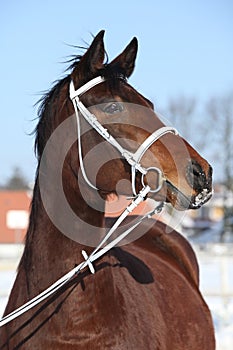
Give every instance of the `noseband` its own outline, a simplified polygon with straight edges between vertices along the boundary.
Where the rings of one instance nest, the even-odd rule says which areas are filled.
[[[162,127],[152,133],[139,147],[135,153],[133,153],[122,147],[116,139],[100,124],[95,115],[90,112],[84,105],[80,99],[80,96],[95,86],[105,81],[105,78],[100,76],[91,80],[75,91],[73,81],[70,82],[70,97],[73,103],[77,120],[78,130],[78,135],[79,157],[81,171],[86,182],[91,188],[98,190],[98,188],[91,183],[86,173],[83,161],[81,140],[80,123],[80,113],[91,127],[97,131],[100,136],[101,136],[116,149],[118,150],[121,155],[131,167],[131,179],[132,191],[135,197],[137,195],[136,190],[136,172],[141,172],[141,179],[143,187],[145,187],[144,180],[145,175],[149,172],[155,172],[158,177],[157,187],[153,188],[150,187],[149,192],[157,193],[163,185],[165,179],[161,170],[156,167],[152,167],[144,168],[140,163],[141,159],[145,153],[151,146],[154,143],[167,133],[172,133],[176,135],[179,133],[173,127]]]

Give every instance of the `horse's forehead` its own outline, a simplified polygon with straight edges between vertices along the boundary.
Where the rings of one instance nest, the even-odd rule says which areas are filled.
[[[91,96],[95,99],[99,100],[99,102],[105,102],[105,100],[109,99],[118,101],[134,103],[138,105],[140,105],[153,109],[154,107],[152,102],[146,98],[135,89],[129,84],[124,81],[120,81],[116,84],[112,84],[107,81],[106,81],[94,87],[90,92]]]

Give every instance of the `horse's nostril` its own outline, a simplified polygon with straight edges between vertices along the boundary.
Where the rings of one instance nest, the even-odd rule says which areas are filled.
[[[200,192],[207,184],[207,180],[206,175],[200,164],[195,160],[191,160],[187,167],[186,172],[186,177],[189,184],[192,187],[197,191]]]

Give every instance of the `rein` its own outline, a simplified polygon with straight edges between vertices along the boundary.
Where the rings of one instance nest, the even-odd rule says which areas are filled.
[[[103,247],[102,247],[104,243],[108,240],[125,218],[143,201],[150,190],[149,186],[146,186],[132,201],[127,207],[106,235],[92,253],[88,256],[85,250],[82,250],[82,254],[85,260],[54,283],[48,288],[38,295],[23,305],[4,317],[0,321],[0,328],[31,309],[46,299],[59,290],[66,284],[75,276],[79,274],[84,268],[88,267],[91,273],[94,274],[95,270],[93,264],[94,261],[98,259],[105,254],[114,247],[120,242],[134,229],[146,218],[150,218],[156,213],[161,212],[163,205],[161,204],[156,207],[156,208],[138,219],[134,225],[114,239],[109,243]]]
[[[178,134],[175,128],[169,127],[163,127],[153,132],[139,147],[135,153],[133,153],[123,148],[118,142],[98,121],[94,114],[89,111],[80,100],[79,97],[93,87],[105,81],[104,77],[96,77],[75,91],[72,79],[70,83],[70,97],[73,103],[77,120],[78,138],[78,146],[80,167],[84,178],[87,184],[93,189],[98,190],[98,188],[91,183],[88,178],[84,167],[82,151],[80,124],[80,114],[84,117],[87,122],[108,142],[119,151],[121,155],[131,166],[132,191],[134,196],[130,203],[118,218],[98,245],[89,256],[84,249],[82,253],[84,261],[66,274],[41,293],[14,311],[4,317],[0,321],[0,327],[8,323],[28,311],[60,289],[84,269],[88,267],[91,273],[95,273],[93,262],[100,258],[119,243],[144,220],[152,217],[155,213],[159,213],[162,209],[164,203],[159,203],[153,210],[138,218],[133,225],[107,244],[106,243],[126,217],[143,201],[150,192],[158,192],[161,188],[165,179],[160,169],[156,167],[152,167],[144,168],[140,163],[141,159],[150,146],[165,134],[169,133]],[[144,184],[144,178],[150,171],[157,173],[159,179],[157,185],[154,189],[149,186]],[[137,193],[135,184],[136,176],[136,171],[141,173],[142,190]]]

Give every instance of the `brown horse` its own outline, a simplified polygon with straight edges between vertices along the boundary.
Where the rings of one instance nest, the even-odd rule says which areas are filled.
[[[125,81],[133,72],[137,50],[137,42],[135,38],[117,58],[110,63],[104,64],[103,30],[94,39],[90,47],[82,57],[76,57],[71,64],[71,74],[58,82],[44,98],[39,113],[39,122],[37,127],[36,146],[39,162],[32,202],[29,228],[27,233],[24,253],[18,268],[18,273],[5,312],[5,316],[37,295],[83,260],[82,249],[90,253],[93,249],[83,243],[94,228],[97,243],[105,226],[112,226],[113,219],[104,219],[104,200],[111,193],[131,195],[131,165],[93,129],[89,128],[81,137],[82,155],[85,161],[86,175],[80,171],[80,143],[74,142],[70,133],[77,131],[75,118],[69,118],[74,112],[73,105],[68,93],[71,79],[76,90],[97,76],[104,77],[103,81],[82,94],[80,98],[84,105],[90,108],[97,118],[120,143],[132,151],[146,140],[151,133],[164,126],[153,110],[153,105]],[[115,247],[95,262],[95,276],[86,269],[72,279],[47,300],[0,328],[0,349],[48,349],[52,350],[85,349],[123,349],[210,350],[215,348],[213,325],[209,310],[198,288],[198,267],[194,252],[187,241],[175,231],[166,234],[165,225],[151,218],[136,228],[136,236],[145,233],[141,238],[122,247]],[[148,147],[141,160],[143,167],[155,167],[161,170],[163,181],[160,189],[154,193],[150,192],[148,196],[158,201],[169,202],[178,209],[197,208],[209,199],[211,191],[211,167],[189,144],[176,134],[168,132]],[[57,164],[62,161],[62,186],[69,205],[77,219],[73,226],[63,214],[63,206],[56,177],[59,170]],[[54,132],[69,119],[71,124],[60,144],[52,143],[53,159],[44,150]],[[97,172],[93,170],[102,146],[101,157],[107,152],[107,161],[102,163]],[[157,182],[157,171],[144,176],[145,184]],[[135,189],[137,193],[142,189],[141,174],[137,170],[135,182]],[[78,236],[71,239],[65,230],[70,231],[75,230]],[[82,118],[81,123],[84,129],[88,123]],[[53,178],[46,172],[51,166]],[[127,224],[134,220],[134,216],[127,218]],[[46,193],[49,203],[42,201]],[[93,165],[89,168],[86,160]]]

